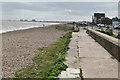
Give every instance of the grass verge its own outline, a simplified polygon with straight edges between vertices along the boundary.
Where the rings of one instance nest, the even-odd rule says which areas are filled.
[[[118,39],[120,39],[120,36],[114,35],[111,36],[114,37]]]
[[[65,55],[69,48],[68,45],[70,41],[70,39],[72,36],[72,32],[68,32],[70,33],[67,33],[63,36],[61,37],[59,41],[54,43],[47,47],[39,48],[38,51],[39,49],[39,53],[38,53],[34,56],[32,60],[33,60],[34,64],[26,68],[20,70],[15,73],[15,78],[46,78],[45,80],[49,79],[50,80],[50,78],[57,78],[58,74],[60,74],[62,70],[66,70],[67,66],[67,64],[66,66],[63,62],[65,59]]]
[[[60,24],[62,25],[57,25],[55,28],[59,30],[69,31],[73,31],[73,26],[68,26],[68,24]]]
[[[83,75],[82,69],[80,67],[80,74],[79,74],[81,78],[81,80],[84,80]]]
[[[95,30],[97,31],[108,35],[115,38],[120,39],[120,36],[115,35],[111,35],[103,30]]]

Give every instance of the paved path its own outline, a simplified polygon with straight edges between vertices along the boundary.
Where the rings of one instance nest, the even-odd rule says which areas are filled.
[[[85,30],[83,30],[78,33],[79,38],[78,43],[80,47],[79,50],[80,56],[79,54],[80,60],[79,66],[81,66],[81,68],[83,71],[83,77],[86,78],[118,78],[118,61],[112,56],[100,45],[93,39],[89,36],[87,35]]]
[[[71,42],[69,44],[70,49],[69,50],[67,53],[66,58],[65,64],[69,65],[68,66],[67,70],[66,71],[62,71],[60,75],[58,76],[60,79],[61,80],[80,80],[80,75],[79,77],[80,71],[80,67],[78,66],[79,62],[78,58],[79,60],[79,54],[78,41],[78,33],[73,33],[72,35]]]
[[[60,80],[67,80],[65,79],[72,80],[78,80],[80,79],[80,75],[79,76],[78,73],[81,74],[80,71],[80,69],[82,69],[83,77],[86,78],[118,78],[118,61],[106,51],[106,50],[87,34],[85,30],[79,30],[81,31],[77,33],[73,32],[73,38],[72,38],[70,43],[69,46],[70,48],[66,56],[67,60],[68,61],[64,61],[66,62],[64,63],[68,65],[68,69],[67,70],[62,72],[59,76]],[[69,78],[79,78],[77,79],[67,79]],[[74,71],[75,69],[75,73]]]

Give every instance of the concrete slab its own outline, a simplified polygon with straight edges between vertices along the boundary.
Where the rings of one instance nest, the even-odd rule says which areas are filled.
[[[117,61],[112,59],[107,59],[93,58],[84,58],[80,59],[80,64],[83,71],[83,74],[84,78],[118,78],[118,70]]]
[[[67,72],[63,72],[60,74],[63,74],[58,77],[62,78],[79,78],[79,75],[68,74]]]
[[[79,69],[67,68],[67,70],[66,71],[72,74],[79,74],[80,73],[80,69]]]
[[[81,31],[79,34],[79,36],[82,36],[78,38],[80,39],[78,40],[79,42],[78,41],[80,48],[79,49],[80,57],[97,57],[106,58],[110,58],[111,57],[109,53],[99,44],[96,42],[95,41],[95,40],[91,38],[88,34],[85,33],[85,31]]]
[[[79,78],[80,69],[79,71],[79,69],[75,69],[69,68],[65,71],[63,71],[62,70],[61,75],[57,76],[60,78]]]
[[[68,51],[66,55],[66,59],[67,59],[65,62],[65,64],[67,64],[69,68],[79,68],[78,63],[78,52],[79,54],[78,50],[80,49],[77,48],[78,44],[78,33],[73,32],[72,35],[71,42],[69,44],[70,49]]]
[[[79,78],[76,78],[80,72],[79,70],[78,71],[76,70],[82,68],[80,69],[82,69],[84,79],[87,78],[87,80],[92,79],[90,80],[94,79],[93,80],[101,79],[105,80],[104,79],[108,78],[112,80],[114,80],[111,78],[118,78],[118,61],[111,55],[100,45],[85,32],[86,31],[81,29],[80,32],[76,33],[74,33],[72,34],[73,38],[72,38],[70,43],[69,46],[70,48],[66,55],[66,59],[67,59],[64,63],[68,65],[69,68],[65,71],[64,71],[59,75],[60,79],[61,80],[80,80],[80,75]]]
[[[82,80],[79,78],[60,78],[60,80]]]
[[[87,34],[85,30],[83,30],[78,33],[79,35],[78,43],[80,47],[79,48],[79,56],[80,58],[79,67],[80,65],[83,73],[83,77],[86,78],[118,78],[118,61],[111,55],[100,45],[93,39]]]
[[[80,76],[79,73],[80,75],[80,70],[78,64],[78,58],[79,60],[78,53],[79,55],[78,49],[79,51],[78,46],[78,33],[74,33],[73,31],[72,36],[74,37],[71,38],[71,42],[69,44],[70,49],[68,51],[66,55],[66,61],[64,63],[68,65],[68,69],[67,67],[66,71],[62,71],[60,75],[58,76],[60,79],[61,80],[80,80]]]

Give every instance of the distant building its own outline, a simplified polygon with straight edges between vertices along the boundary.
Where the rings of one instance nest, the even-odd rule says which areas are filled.
[[[105,17],[105,13],[94,13],[94,17],[91,18],[93,18],[93,22],[97,24],[99,23],[99,19],[104,18]]]

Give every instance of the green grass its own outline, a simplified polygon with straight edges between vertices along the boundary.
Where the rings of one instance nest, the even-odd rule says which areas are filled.
[[[77,23],[76,26],[85,27],[88,25]]]
[[[108,35],[115,38],[120,39],[120,36],[115,35],[111,35],[103,30],[95,30],[97,31]]]
[[[62,70],[66,70],[67,66],[67,64],[66,66],[63,62],[65,59],[65,55],[69,48],[68,45],[70,41],[71,36],[72,37],[71,33],[72,35],[72,32],[70,32],[61,37],[59,41],[54,43],[47,47],[39,48],[38,51],[39,49],[39,53],[38,53],[34,56],[32,60],[33,60],[34,64],[26,68],[20,70],[15,73],[15,78],[48,78],[45,80],[49,79],[50,80],[52,78],[57,78],[58,74],[60,74]]]
[[[106,33],[105,34],[107,33],[103,30],[95,30],[102,33]]]
[[[118,39],[120,39],[120,36],[114,35],[111,36],[114,37]]]
[[[83,75],[82,69],[80,67],[80,74],[79,74],[81,78],[81,80],[84,80]]]
[[[55,28],[59,30],[70,31],[74,30],[73,29],[73,27],[69,26],[68,27],[65,23],[64,25],[57,25]]]
[[[95,30],[97,31],[108,35],[110,36],[113,35],[103,30]]]

